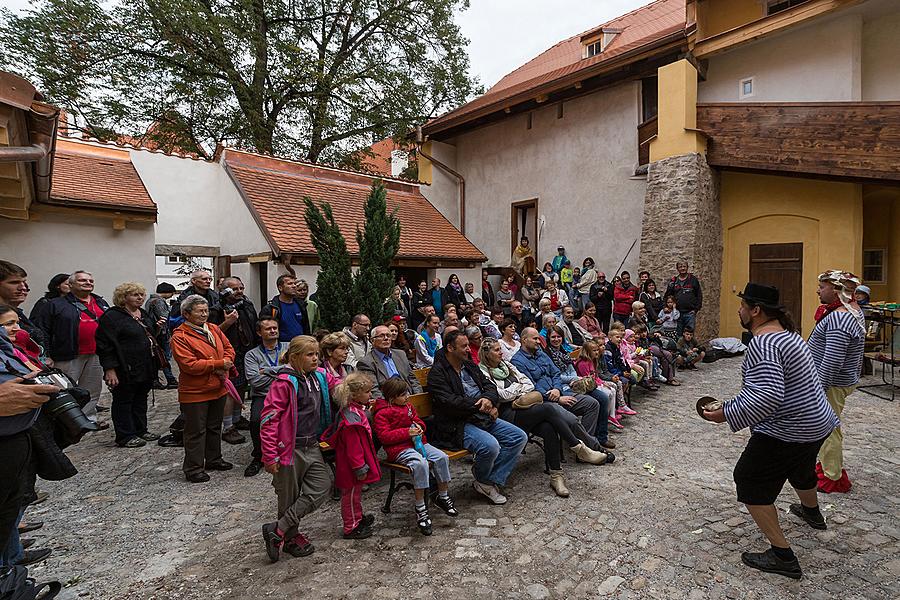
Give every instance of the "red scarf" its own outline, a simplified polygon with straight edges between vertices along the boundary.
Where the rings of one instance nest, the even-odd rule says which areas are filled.
[[[818,322],[822,320],[826,316],[835,310],[842,307],[843,305],[840,299],[838,299],[833,302],[829,304],[821,304],[817,309],[815,315],[815,321]]]

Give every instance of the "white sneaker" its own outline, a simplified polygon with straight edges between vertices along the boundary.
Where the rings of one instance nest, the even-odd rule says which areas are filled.
[[[507,502],[507,498],[501,494],[495,485],[484,484],[476,481],[473,484],[473,489],[486,497],[495,505],[502,505]]]

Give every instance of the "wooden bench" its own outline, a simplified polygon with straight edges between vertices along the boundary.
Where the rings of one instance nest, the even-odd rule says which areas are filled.
[[[387,459],[383,459],[380,464],[390,472],[390,480],[388,494],[382,509],[383,513],[390,513],[393,496],[400,489],[414,489],[413,484],[408,481],[396,482],[397,473],[411,474],[411,469],[405,465],[388,461]],[[425,419],[433,414],[430,394],[426,393],[410,395],[409,401],[415,408],[420,418]],[[469,451],[464,449],[458,450],[442,450],[451,461],[458,460],[470,455]],[[426,504],[428,499],[428,494],[426,494]]]
[[[427,367],[414,370],[413,373],[419,382],[423,390],[427,390],[427,381],[428,375],[430,371],[430,367]]]

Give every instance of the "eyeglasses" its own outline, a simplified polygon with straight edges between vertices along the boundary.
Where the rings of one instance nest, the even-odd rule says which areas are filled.
[[[384,333],[384,334],[373,335],[371,339],[380,339],[387,338],[391,337],[392,334],[388,333]]]

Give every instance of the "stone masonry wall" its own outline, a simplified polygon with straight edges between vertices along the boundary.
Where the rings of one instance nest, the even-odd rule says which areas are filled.
[[[676,272],[675,263],[680,259],[687,259],[690,271],[700,279],[703,295],[703,306],[697,318],[697,337],[704,341],[718,336],[721,275],[723,246],[721,216],[719,202],[719,176],[707,163],[705,156],[700,154],[688,154],[660,160],[649,165],[642,229],[640,268],[650,272],[661,291]]]

